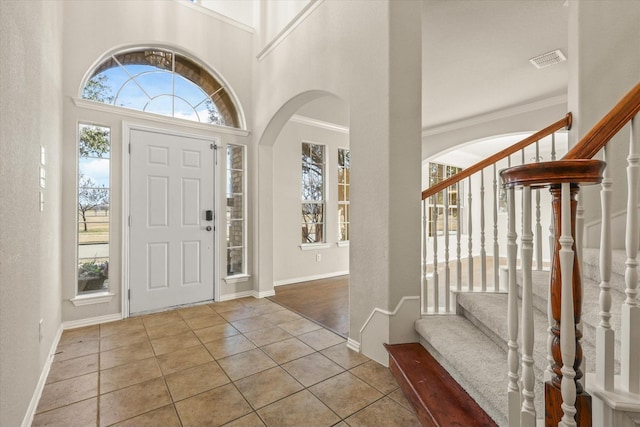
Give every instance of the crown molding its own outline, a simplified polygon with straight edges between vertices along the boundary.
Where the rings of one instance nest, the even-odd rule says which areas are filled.
[[[311,118],[306,116],[298,115],[293,115],[290,119],[291,122],[293,122],[315,127],[323,129],[342,133],[349,134],[349,127],[336,124]]]

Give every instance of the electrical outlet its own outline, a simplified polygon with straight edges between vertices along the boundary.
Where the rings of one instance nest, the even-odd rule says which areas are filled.
[[[43,325],[44,319],[40,319],[39,324],[39,342],[41,342],[43,337]]]
[[[316,255],[316,262],[320,262],[321,260],[321,255],[322,254],[318,253]]]

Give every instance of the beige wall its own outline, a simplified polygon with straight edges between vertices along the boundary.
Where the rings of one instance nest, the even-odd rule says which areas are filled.
[[[273,253],[272,240],[263,238],[263,232],[273,227],[273,169],[276,165],[272,147],[276,136],[286,121],[301,105],[323,94],[329,93],[341,97],[350,107],[350,147],[352,159],[352,187],[351,200],[352,230],[350,246],[350,337],[357,341],[361,329],[375,308],[393,311],[404,295],[419,295],[420,239],[415,226],[420,220],[420,115],[421,107],[420,46],[421,2],[325,1],[257,64],[255,96],[255,133],[260,138],[259,223],[259,289],[270,285],[268,275],[273,263],[268,254]],[[389,329],[379,331],[379,339],[394,342]]]
[[[2,1],[0,5],[0,54],[4,59],[0,62],[0,196],[2,206],[0,210],[0,426],[15,426],[22,424],[44,365],[60,326],[60,193],[62,123],[61,93],[62,85],[62,16],[60,4],[56,2],[32,2]],[[46,180],[44,212],[39,211],[39,170],[41,145],[46,151]],[[39,339],[39,321],[43,320],[42,340]]]
[[[640,1],[572,1],[570,3],[569,50],[568,54],[571,61],[569,72],[569,108],[574,114],[574,125],[570,133],[570,143],[574,144],[587,132],[631,89],[640,81],[640,50],[637,45],[640,40],[640,26],[638,22],[640,15]],[[610,170],[615,189],[612,199],[612,214],[626,210],[627,188],[626,168],[629,142],[629,127],[625,126],[610,143],[610,156],[616,166]],[[600,216],[600,208],[599,185],[582,188],[585,222],[589,223]],[[624,221],[624,216],[614,219],[614,229],[623,230],[624,224],[616,225],[617,219]],[[625,239],[614,239],[614,247],[618,247]],[[590,242],[590,246],[598,245],[598,237]]]
[[[337,205],[338,201],[337,188],[337,148],[349,148],[349,134],[329,130],[290,121],[282,130],[274,146],[274,235],[273,239],[274,251],[274,284],[291,283],[315,277],[335,275],[349,271],[349,247],[338,247]],[[325,236],[328,247],[311,250],[301,250],[301,145],[303,141],[326,146],[326,221]],[[321,255],[321,261],[316,261],[316,254]]]

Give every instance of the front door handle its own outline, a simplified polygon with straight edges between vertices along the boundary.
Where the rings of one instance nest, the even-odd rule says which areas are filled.
[[[212,227],[211,226],[207,226],[206,229],[206,231],[210,231],[208,232],[212,231]]]

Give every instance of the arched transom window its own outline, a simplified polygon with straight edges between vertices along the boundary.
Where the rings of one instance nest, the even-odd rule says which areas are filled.
[[[110,56],[97,66],[83,88],[82,98],[152,113],[206,123],[234,127],[240,127],[238,112],[227,89],[213,76],[195,61],[175,51],[159,48],[143,48],[119,53]]]

